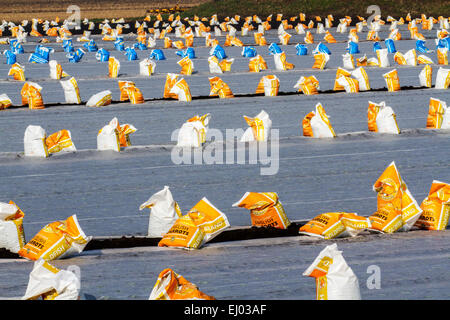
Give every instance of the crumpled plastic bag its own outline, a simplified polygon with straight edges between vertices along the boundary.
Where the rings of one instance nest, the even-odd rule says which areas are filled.
[[[209,296],[199,290],[199,288],[194,284],[185,279],[185,278],[169,268],[162,271],[159,275],[157,280],[149,296],[149,300],[216,300],[213,296]]]
[[[112,100],[112,92],[109,90],[105,90],[91,96],[88,101],[87,100],[86,106],[91,107],[100,107],[105,106],[111,104]]]
[[[277,193],[273,192],[246,192],[241,199],[232,205],[234,207],[241,207],[250,210],[250,214],[252,226],[263,227],[271,227],[279,229],[287,229],[291,223],[288,218],[285,212],[282,204],[279,200]]]
[[[63,88],[64,91],[65,101],[67,104],[79,104],[81,103],[81,99],[78,85],[76,79],[73,77],[69,78],[71,79],[65,80],[61,80],[60,83]]]
[[[178,133],[177,146],[182,147],[199,147],[206,142],[206,134],[208,126],[210,119],[210,115],[209,113],[202,116],[196,116],[191,118],[184,123],[180,129]]]
[[[277,96],[278,94],[280,83],[279,78],[274,75],[268,75],[262,77],[259,82],[255,92],[257,94],[262,93],[266,96]]]
[[[33,269],[29,276],[29,280],[25,294],[21,299],[24,300],[80,300],[80,280],[73,271],[59,269],[42,259],[39,259],[34,262]]]
[[[426,128],[433,129],[450,129],[450,108],[448,108],[445,101],[436,98],[430,97]]]
[[[49,155],[46,143],[46,131],[42,127],[33,125],[29,125],[25,130],[24,139],[24,155],[27,156],[44,157],[48,157]]]
[[[12,105],[12,101],[11,100],[8,96],[7,94],[0,94],[0,110],[3,110],[11,106]]]
[[[294,88],[306,95],[314,95],[319,93],[318,90],[320,88],[318,79],[314,76],[310,76],[306,77],[305,76],[301,76],[300,78],[294,86]]]

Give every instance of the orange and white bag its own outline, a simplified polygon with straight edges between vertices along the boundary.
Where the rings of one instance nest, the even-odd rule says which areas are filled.
[[[39,126],[30,125],[25,129],[24,140],[24,155],[27,156],[44,157],[48,157],[49,155],[46,143],[46,132],[43,128]]]
[[[318,79],[314,76],[311,76],[307,77],[301,76],[300,78],[295,85],[294,88],[306,95],[314,95],[319,93],[318,90],[320,88]]]
[[[351,72],[346,70],[346,69],[339,67],[338,68],[336,72],[335,80],[333,89],[334,91],[338,91],[345,90],[344,86],[340,84],[337,80],[342,76],[349,77],[351,76]]]
[[[140,205],[139,210],[143,210],[146,208],[150,208],[150,215],[148,229],[148,237],[163,237],[169,230],[179,217],[183,216],[182,215],[180,208],[177,202],[173,200],[172,194],[168,186],[165,186],[162,190],[152,195],[147,201]]]
[[[388,49],[386,48],[382,49],[380,49],[376,50],[376,53],[378,62],[378,66],[383,68],[391,66],[390,65],[390,64],[388,56]]]
[[[335,81],[337,81],[339,85],[343,86],[346,92],[349,93],[354,93],[359,92],[359,84],[358,80],[347,76],[341,76]]]
[[[97,135],[97,150],[103,151],[104,150],[112,150],[120,153],[120,143],[119,132],[117,128],[117,124],[113,123],[111,122],[100,129]]]
[[[3,110],[11,106],[12,105],[12,101],[11,100],[8,96],[9,95],[4,94],[0,94],[0,110]]]
[[[329,239],[341,237],[345,237],[349,236],[344,225],[341,220],[342,212],[329,212],[320,214],[312,219],[304,225],[299,229],[299,233],[310,236],[317,237],[323,239]]]
[[[414,225],[420,229],[433,230],[445,230],[449,222],[450,210],[450,184],[436,180],[433,180],[428,196],[425,198],[420,206],[423,211],[421,215]]]
[[[149,300],[216,300],[213,296],[209,296],[199,290],[199,288],[194,284],[185,279],[184,277],[178,274],[170,268],[166,268],[159,275],[157,280],[149,296]]]
[[[230,71],[231,67],[231,65],[234,61],[234,59],[223,59],[223,60],[219,62],[218,58],[215,56],[210,56],[208,59],[210,73],[222,73],[228,71]]]
[[[307,31],[305,36],[304,38],[304,42],[307,44],[313,44],[314,42],[314,37],[310,31]]]
[[[156,63],[150,59],[147,58],[139,62],[140,75],[146,76],[150,76],[153,74],[154,74],[156,67]]]
[[[49,153],[68,152],[75,152],[77,151],[75,146],[71,138],[71,134],[69,130],[64,129],[59,131],[58,131],[50,135],[46,138],[46,142],[47,148]]]
[[[136,87],[134,82],[130,81],[120,81],[118,82],[120,93],[120,101],[130,101],[131,104],[140,104],[144,103],[144,98],[142,93],[140,89]]]
[[[406,185],[400,175],[393,161],[385,170],[373,185],[373,189],[377,194],[377,211],[369,217],[371,224],[371,229],[387,233],[392,233],[398,231],[407,231],[411,229],[421,214],[422,210],[409,191]]]
[[[209,113],[202,116],[196,116],[191,118],[184,123],[180,129],[178,133],[177,146],[182,147],[199,147],[206,142],[206,134],[208,126],[210,119],[210,115]]]
[[[317,138],[331,138],[336,137],[334,130],[329,120],[329,118],[321,104],[317,102],[315,110],[307,114],[304,118],[302,122],[303,136],[307,136]]]
[[[174,83],[169,92],[170,95],[176,99],[180,101],[188,102],[192,101],[192,98],[189,86],[184,78],[181,78]]]
[[[234,96],[231,90],[227,84],[220,78],[216,76],[217,77],[211,77],[209,78],[210,86],[210,91],[209,95],[212,96],[219,96],[219,98],[230,98],[234,97]]]
[[[431,58],[425,55],[421,55],[417,56],[417,64],[426,64],[426,65],[430,64],[434,64],[434,63]]]
[[[436,52],[437,54],[437,58],[438,64],[444,65],[448,65],[448,49],[446,48],[437,48]]]
[[[441,67],[440,66],[436,75],[435,84],[435,89],[446,89],[449,87],[450,83],[450,69],[445,69]]]
[[[335,243],[324,248],[319,254],[311,265],[307,268],[302,275],[315,278],[316,284],[316,300],[361,300],[359,284],[358,278],[353,271],[348,265],[342,255],[342,251],[339,251],[336,243]]]
[[[419,78],[420,86],[425,87],[431,88],[432,86],[432,68],[427,64],[421,71],[419,74]]]
[[[76,79],[73,77],[69,78],[71,79],[65,80],[61,80],[60,83],[64,91],[65,101],[68,104],[79,104],[81,103],[81,99],[78,85]]]
[[[50,74],[50,78],[53,79],[60,80],[60,79],[68,76],[68,74],[63,71],[61,64],[60,64],[55,60],[50,60],[49,63]]]
[[[75,273],[69,270],[63,270],[59,269],[42,259],[39,259],[34,262],[33,269],[29,276],[29,280],[25,294],[21,299],[26,300],[80,300],[80,280]]]
[[[326,65],[328,62],[330,58],[328,54],[323,52],[319,52],[315,54],[314,55],[314,63],[312,67],[314,69],[318,69],[322,70],[325,69]]]
[[[388,90],[389,91],[391,92],[395,91],[399,91],[401,90],[400,83],[397,70],[395,69],[383,74],[383,78],[384,77]]]
[[[284,45],[289,45],[289,41],[292,36],[288,32],[284,31],[278,36],[281,44]]]
[[[334,43],[338,42],[336,40],[328,30],[325,33],[324,40],[328,43]]]
[[[263,76],[260,80],[256,89],[256,94],[262,93],[266,96],[277,96],[278,94],[280,83],[279,78],[274,75],[266,75],[268,76]]]
[[[379,104],[369,101],[368,112],[368,127],[369,131],[383,133],[400,134],[400,130],[397,123],[396,119],[396,115],[391,107],[387,106],[384,101],[379,103]]]
[[[45,109],[41,93],[42,87],[36,83],[32,82],[26,82],[22,88],[21,90],[22,104],[23,105],[29,104],[28,105],[29,109]]]
[[[13,79],[19,81],[24,81],[26,80],[25,73],[25,67],[17,63],[14,63],[11,67],[8,73],[8,76],[13,76]]]
[[[257,56],[250,59],[249,62],[249,71],[252,72],[259,72],[262,70],[266,70],[267,68],[267,64],[263,57],[259,55],[257,55]]]
[[[114,57],[111,56],[108,61],[108,74],[110,78],[117,78],[119,74],[120,68],[120,61]]]
[[[171,93],[170,92],[173,87],[178,80],[178,75],[173,73],[168,73],[166,76],[166,80],[164,88],[163,97],[164,98],[172,98],[177,99],[177,97],[175,94]]]
[[[105,90],[91,96],[87,102],[86,105],[88,107],[100,107],[109,105],[112,101],[112,92],[109,90]]]
[[[86,236],[79,224],[76,215],[73,215],[63,221],[56,221],[48,224],[37,233],[24,247],[19,250],[18,254],[23,257],[29,260],[36,260],[40,258],[47,261],[50,260],[61,259],[81,253],[92,238],[91,236]]]
[[[287,229],[291,223],[289,220],[279,199],[277,193],[273,192],[264,192],[260,193],[256,192],[246,192],[242,198],[237,202],[233,204],[233,207],[241,207],[250,210],[250,214],[252,226],[263,227],[271,227],[279,229]]]
[[[431,97],[429,103],[429,110],[427,118],[427,123],[426,128],[433,129],[450,129],[450,108],[448,108],[445,101],[434,98]]]
[[[249,126],[241,137],[240,142],[261,141],[267,141],[269,136],[272,125],[272,122],[268,114],[263,109],[259,114],[252,118],[244,115],[244,118]]]
[[[186,56],[177,62],[177,63],[181,68],[180,74],[186,75],[190,75],[192,74],[194,70],[194,66],[193,62],[190,58]]]
[[[190,250],[194,249],[198,249],[204,244],[222,232],[226,228],[230,227],[227,217],[220,210],[214,207],[205,197],[200,201],[185,215],[180,217],[176,221],[158,244],[161,247],[173,247],[186,249]]]
[[[289,70],[294,68],[294,65],[286,61],[286,56],[285,52],[280,52],[282,53],[277,53],[273,55],[274,57],[274,59],[276,70],[282,71]]]
[[[13,253],[17,253],[25,244],[25,239],[23,225],[23,220],[25,215],[21,209],[12,201],[8,203],[0,202],[0,248],[4,248],[9,251]]]
[[[368,75],[367,74],[363,67],[358,67],[358,68],[350,72],[352,77],[353,77],[356,79],[357,79],[359,87],[359,91],[368,91],[371,89]]]

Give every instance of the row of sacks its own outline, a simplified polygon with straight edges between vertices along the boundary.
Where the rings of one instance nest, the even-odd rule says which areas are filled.
[[[316,285],[315,300],[361,300],[360,287],[358,278],[344,258],[336,243],[325,247],[318,255],[307,269],[303,272],[303,276],[314,278]],[[56,267],[44,259],[38,259],[34,263],[25,293],[20,300],[81,300],[83,295],[79,276],[74,268],[64,270]],[[170,268],[165,268],[159,274],[147,300],[217,300],[215,297],[204,292],[196,285]]]
[[[391,233],[405,231],[409,231],[413,229],[434,230],[445,230],[449,221],[450,209],[450,184],[436,180],[433,181],[428,195],[422,202],[420,206],[414,198],[401,176],[394,162],[392,162],[373,185],[373,191],[377,193],[377,210],[368,217],[360,216],[356,213],[342,212],[329,212],[320,214],[298,229],[301,234],[324,239],[330,239],[340,237],[353,237],[360,234],[365,230],[384,233]]]
[[[24,156],[47,157],[51,154],[62,152],[77,152],[74,144],[69,130],[64,129],[47,136],[45,129],[39,126],[29,125],[24,133]],[[97,137],[97,150],[112,150],[118,152],[123,148],[131,146],[130,135],[138,130],[132,124],[119,124],[118,118],[113,118],[109,123],[99,130]],[[377,103],[369,101],[367,110],[368,128],[370,132],[397,134],[401,132],[398,126],[395,111],[384,102]],[[187,120],[178,131],[177,147],[200,147],[205,143],[211,115],[206,114],[201,116],[197,115]],[[332,138],[337,136],[322,104],[318,103],[313,111],[307,114],[302,121],[303,136],[318,138]],[[263,110],[254,117],[243,115],[248,127],[240,139],[240,142],[261,141],[267,141],[272,127],[272,121],[267,113]],[[447,106],[445,101],[430,97],[426,126],[427,129],[450,129],[450,110]]]
[[[53,154],[60,153],[67,153],[76,152],[77,150],[72,139],[70,130],[63,129],[48,136],[47,135],[45,129],[40,126],[33,125],[29,125],[26,129],[24,136],[24,155],[28,157],[48,157]],[[112,150],[118,152],[123,148],[131,146],[130,135],[138,130],[133,125],[129,124],[119,124],[118,118],[113,118],[110,122],[100,129],[97,135],[97,150]]]

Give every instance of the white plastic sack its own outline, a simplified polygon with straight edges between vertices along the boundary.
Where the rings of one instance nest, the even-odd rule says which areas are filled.
[[[112,92],[109,90],[105,90],[95,94],[87,101],[86,106],[91,107],[99,107],[107,105],[111,103],[112,97]]]
[[[348,265],[342,255],[342,251],[339,251],[336,243],[324,248],[319,254],[314,261],[305,271],[302,275],[316,278],[316,300],[361,300],[358,278],[353,271]]]
[[[22,298],[22,300],[35,299],[42,297],[55,300],[78,300],[80,291],[80,282],[78,277],[71,271],[58,269],[42,259],[38,259],[34,264],[32,272],[30,273],[29,280],[25,295]]]
[[[142,210],[146,208],[150,208],[150,216],[148,228],[148,237],[161,237],[169,231],[172,226],[181,215],[181,212],[178,205],[174,200],[168,186],[165,186],[164,189],[152,195],[147,201],[140,205],[139,209]]]
[[[80,104],[81,100],[80,96],[79,89],[76,79],[72,77],[68,80],[61,80],[60,83],[63,88],[65,97],[65,100],[67,104]]]
[[[263,109],[259,114],[252,118],[244,116],[249,124],[250,126],[249,120],[253,125],[246,129],[246,130],[240,140],[240,142],[261,141],[267,141],[269,136],[272,125],[272,122],[268,114]]]
[[[29,125],[26,129],[24,136],[24,152],[25,156],[44,157],[48,157],[48,152],[46,144],[46,132],[43,128],[39,126]]]
[[[118,152],[120,152],[120,146],[119,133],[117,130],[117,122],[116,124],[112,123],[114,121],[111,121],[111,122],[103,127],[99,132],[97,136],[97,150],[103,151],[104,150],[112,150]]]

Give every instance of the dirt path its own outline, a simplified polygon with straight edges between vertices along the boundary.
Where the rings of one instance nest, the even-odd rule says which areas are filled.
[[[170,8],[178,5],[182,8],[189,8],[207,2],[206,0],[189,0],[179,1],[175,0],[155,1],[138,0],[128,1],[106,0],[97,0],[95,1],[81,0],[76,1],[70,0],[50,1],[40,0],[29,1],[23,0],[3,0],[0,18],[3,20],[19,22],[25,19],[31,20],[32,18],[49,19],[54,19],[58,17],[61,19],[65,19],[71,15],[67,13],[67,8],[72,5],[76,5],[80,7],[81,19],[88,18],[88,19],[101,18],[128,18],[141,17],[145,16],[147,10],[155,9]]]

